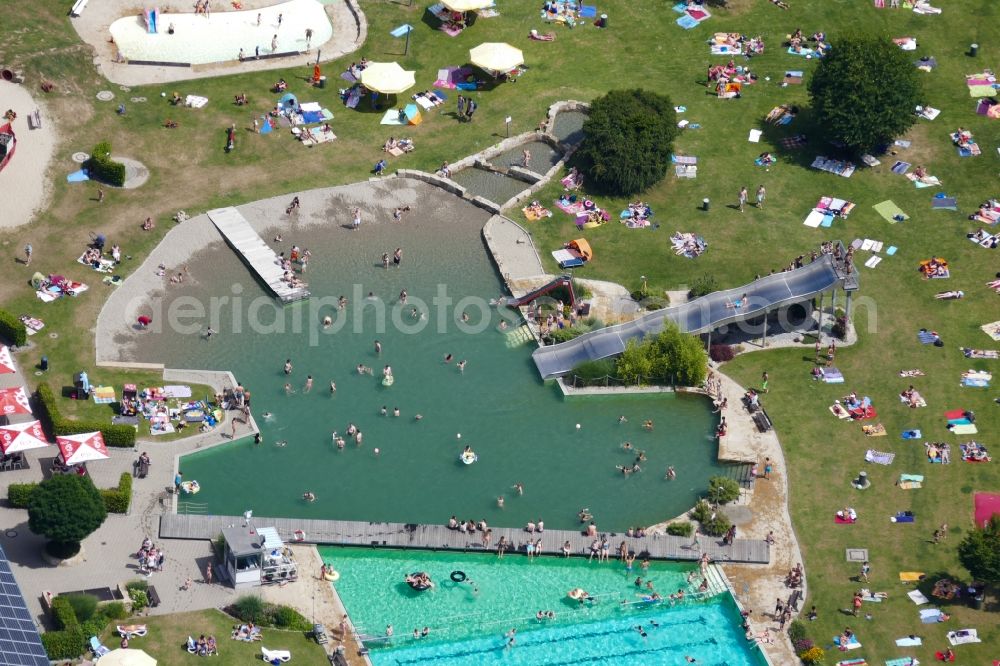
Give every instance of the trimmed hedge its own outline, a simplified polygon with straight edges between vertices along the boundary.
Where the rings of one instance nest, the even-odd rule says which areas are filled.
[[[79,628],[79,621],[73,606],[69,598],[65,596],[57,596],[52,600],[51,609],[54,620],[57,627],[62,630]]]
[[[8,488],[8,503],[11,508],[27,509],[31,496],[34,490],[39,485],[36,483],[21,483],[19,484],[10,484]]]
[[[81,629],[77,627],[71,630],[46,632],[41,635],[42,642],[48,656],[51,660],[66,659],[75,659],[85,652],[87,644]]]
[[[123,514],[128,512],[132,497],[132,476],[127,473],[122,473],[118,486],[114,488],[104,489],[99,489],[108,513],[114,513]],[[31,496],[38,484],[34,483],[25,483],[23,484],[11,484],[8,488],[8,503],[11,508],[27,509]]]
[[[0,310],[0,338],[9,342],[12,346],[21,347],[27,343],[27,330],[24,324],[15,316],[3,310]]]
[[[125,448],[134,448],[136,440],[136,431],[134,427],[126,425],[117,425],[91,421],[66,419],[61,414],[58,407],[57,399],[48,384],[43,382],[39,384],[36,390],[36,395],[40,408],[37,415],[48,432],[55,436],[59,436],[98,431],[102,433],[106,445],[110,447]]]
[[[691,537],[694,531],[694,527],[692,523],[685,521],[683,522],[677,522],[671,523],[666,526],[666,533],[669,535],[684,537]]]
[[[101,489],[100,492],[105,503],[106,508],[109,513],[117,513],[122,514],[127,513],[129,508],[132,497],[132,476],[128,473],[122,473],[117,488]]]
[[[113,161],[110,155],[112,148],[111,143],[105,141],[96,145],[92,151],[91,156],[84,165],[89,177],[94,180],[118,187],[123,187],[126,179],[126,169],[123,163]]]

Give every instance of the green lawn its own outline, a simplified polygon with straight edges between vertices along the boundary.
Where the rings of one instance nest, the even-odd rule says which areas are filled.
[[[873,7],[867,0],[792,0],[789,12],[761,0],[733,0],[704,25],[681,31],[668,4],[606,0],[598,9],[610,16],[611,28],[558,29],[553,43],[528,42],[529,29],[549,30],[538,18],[538,0],[503,0],[500,18],[481,20],[458,39],[433,30],[422,20],[426,3],[361,2],[369,21],[369,41],[359,53],[323,68],[333,84],[343,66],[363,55],[375,60],[396,59],[417,73],[418,89],[429,87],[439,67],[466,63],[467,49],[483,41],[509,41],[524,49],[529,70],[518,82],[476,93],[481,107],[474,123],[457,124],[450,103],[409,132],[418,145],[415,153],[390,161],[390,168],[432,169],[495,143],[503,134],[503,117],[512,115],[514,132],[534,128],[556,99],[589,99],[615,87],[641,86],[667,93],[701,129],[684,131],[674,149],[699,158],[698,179],[677,181],[672,175],[641,197],[654,208],[658,231],[628,230],[615,222],[585,233],[596,256],[577,276],[613,280],[637,290],[646,274],[651,292],[676,289],[706,274],[728,288],[785,265],[827,239],[876,238],[900,249],[874,270],[861,267],[860,343],[836,356],[848,383],[837,388],[809,380],[811,354],[801,350],[768,351],[740,357],[725,370],[748,384],[768,370],[772,389],[765,402],[785,446],[791,484],[791,506],[809,577],[810,597],[821,617],[809,629],[823,646],[847,623],[854,627],[866,648],[855,653],[875,663],[908,653],[929,664],[948,629],[976,626],[985,642],[956,649],[963,663],[987,663],[1000,639],[994,598],[986,614],[952,604],[952,622],[922,626],[896,575],[902,569],[969,579],[955,557],[955,546],[971,525],[973,490],[1000,490],[997,464],[933,466],[924,461],[921,444],[899,440],[900,430],[921,427],[927,438],[961,442],[944,431],[942,411],[964,407],[979,413],[980,442],[995,446],[1000,420],[993,390],[959,388],[960,371],[1000,366],[997,362],[968,362],[958,346],[995,347],[977,326],[1000,317],[997,296],[982,286],[999,269],[995,253],[972,245],[963,236],[974,227],[964,217],[1000,189],[996,181],[1000,124],[976,113],[963,76],[996,65],[987,36],[1000,11],[988,0],[951,0],[938,17]],[[93,97],[99,89],[118,89],[97,77],[59,5],[11,0],[0,25],[0,62],[20,65],[34,90],[41,75],[56,80],[59,90],[48,97],[65,137],[55,161],[53,203],[31,228],[0,234],[10,260],[29,239],[36,255],[31,271],[19,266],[3,274],[0,306],[43,317],[60,338],[41,340],[26,362],[48,354],[57,386],[93,359],[92,325],[102,301],[100,285],[78,298],[41,305],[24,283],[34,269],[94,279],[73,263],[90,231],[103,231],[137,262],[153,247],[178,208],[190,213],[301,189],[366,179],[386,137],[397,129],[380,127],[375,113],[344,110],[333,89],[306,91],[304,68],[134,89],[128,96],[147,96],[149,104],[131,104],[124,119]],[[779,42],[797,27],[808,33],[823,29],[834,39],[850,27],[877,30],[889,37],[915,36],[921,46],[912,56],[934,55],[940,66],[925,75],[927,102],[943,111],[936,121],[920,121],[908,135],[913,147],[847,179],[806,168],[817,154],[836,155],[807,107],[806,86],[779,87],[785,70],[811,70],[816,63],[786,54]],[[250,124],[250,113],[229,103],[235,93],[246,92],[258,113],[274,103],[267,87],[280,76],[292,81],[290,90],[333,109],[338,142],[306,151],[281,131],[265,137],[240,133],[234,154],[223,153],[225,126]],[[110,137],[120,153],[143,159],[153,172],[142,190],[110,193],[101,207],[91,201],[93,187],[65,184],[70,154]],[[719,101],[702,85],[710,57],[704,40],[716,30],[764,35],[768,51],[749,63],[762,79],[737,100]],[[868,547],[872,558],[872,589],[891,593],[888,602],[870,607],[872,621],[840,615],[858,586],[843,554],[846,547]],[[825,408],[850,389],[872,397],[890,436],[867,441],[857,425],[839,423]],[[959,201],[959,212],[931,211],[932,189],[919,190],[887,169],[896,158],[926,166]],[[859,204],[848,220],[820,230],[803,227],[802,219],[823,194],[847,198]],[[549,251],[580,235],[567,216],[557,210],[554,217],[530,226],[550,270]],[[773,105],[802,104],[800,116],[787,128],[766,127],[762,144],[747,143],[747,134]],[[698,232],[710,243],[706,254],[694,261],[673,256],[667,239],[674,230]],[[960,125],[973,130],[984,154],[960,160],[946,135]],[[761,182],[768,188],[767,209],[740,213],[730,208],[741,185],[753,192]],[[921,258],[947,256],[954,270],[951,280],[922,281],[916,269]],[[212,101],[204,110],[172,109],[158,95],[175,90],[208,96]],[[912,219],[890,226],[871,207],[892,198]],[[911,382],[927,397],[929,408],[909,411],[895,396]],[[891,484],[901,471],[927,475],[924,489],[904,492]],[[898,454],[891,467],[867,466],[862,456],[869,446]],[[855,506],[863,518],[854,526],[834,526],[831,514],[846,503]],[[408,57],[387,31],[404,22],[415,26]],[[939,330],[945,348],[920,346],[914,336],[920,326]],[[925,635],[925,646],[904,652],[892,639],[915,632]],[[783,151],[778,138],[799,133],[810,136],[807,148]],[[848,485],[860,469],[868,469],[875,487],[860,494]],[[752,161],[764,149],[777,153],[780,162],[766,173]],[[913,525],[891,525],[887,516],[908,508],[918,515]],[[937,302],[933,293],[958,288],[968,295],[962,302]],[[947,541],[928,544],[932,530],[946,521],[951,528]],[[596,197],[615,217],[625,201]],[[895,373],[913,366],[927,376],[907,381]],[[147,214],[160,223],[153,234],[138,231]],[[558,195],[559,186],[549,186],[537,196],[547,205]],[[971,41],[982,45],[978,59],[964,55]],[[167,116],[182,123],[177,131],[160,128]],[[120,383],[125,374],[103,373],[98,379]],[[177,626],[176,645],[194,626]],[[711,198],[711,212],[698,211],[702,198]]]
[[[219,659],[212,659],[212,664],[222,666],[250,663],[261,660],[261,645],[273,650],[287,650],[291,652],[293,661],[306,664],[328,664],[324,649],[305,633],[270,629],[263,629],[263,641],[249,643],[230,639],[231,630],[239,622],[219,611],[208,610],[138,618],[122,622],[121,624],[147,624],[148,634],[144,637],[131,639],[129,647],[143,650],[156,659],[159,666],[190,665],[197,657],[186,652],[186,643],[189,636],[197,640],[201,634],[216,637],[219,650]],[[119,646],[120,638],[112,624],[102,635],[102,642],[113,650]]]

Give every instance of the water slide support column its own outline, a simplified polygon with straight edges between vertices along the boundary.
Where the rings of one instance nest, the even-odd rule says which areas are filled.
[[[846,295],[845,318],[849,321],[851,317],[852,293],[851,291],[845,291]]]
[[[823,308],[824,292],[821,291],[819,294],[819,300],[818,309],[819,315],[818,322],[817,339],[821,341],[822,339],[822,324]]]

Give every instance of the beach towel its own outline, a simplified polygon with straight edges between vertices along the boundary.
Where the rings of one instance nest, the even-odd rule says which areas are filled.
[[[980,328],[995,341],[1000,341],[1000,321],[996,321],[991,323],[983,325]]]
[[[957,418],[952,418],[948,419],[948,425],[968,425],[972,423],[967,417],[961,417]]]
[[[698,21],[689,15],[685,14],[676,20],[677,25],[685,29],[692,29],[698,25]]]
[[[894,659],[885,662],[886,666],[919,666],[920,662],[916,658],[910,657],[903,657]]]
[[[972,377],[967,377],[962,379],[961,384],[964,387],[987,388],[991,387],[989,381],[984,379]]]
[[[956,409],[944,412],[944,417],[947,419],[960,419],[965,418],[966,414],[968,413],[967,410],[961,409]]]
[[[917,335],[919,342],[923,344],[932,344],[936,342],[939,338],[938,334],[934,332],[925,330],[920,330]]]
[[[918,582],[923,580],[927,575],[923,572],[917,572],[910,571],[906,572],[899,572],[899,580],[904,583],[911,582]]]
[[[917,429],[913,430],[907,430],[902,433],[902,439],[907,440],[918,439],[922,437],[921,430]]]
[[[957,210],[957,200],[953,197],[936,197],[932,199],[932,208],[944,210]]]
[[[979,433],[977,427],[973,424],[961,424],[959,425],[951,425],[949,429],[951,433],[959,435],[975,434]]]
[[[916,114],[918,117],[926,119],[932,121],[940,115],[940,110],[929,106],[923,107],[918,106],[916,109]]]
[[[596,6],[592,6],[582,5],[580,9],[578,14],[580,18],[595,18],[597,15],[597,10]]]
[[[977,629],[963,629],[960,630],[948,632],[947,637],[951,645],[955,646],[965,644],[983,642],[978,637]]]
[[[855,659],[842,660],[837,662],[836,666],[868,666],[868,662],[863,658]]]
[[[821,370],[822,374],[822,381],[825,383],[837,384],[844,383],[844,378],[841,372],[836,368],[824,368]]]
[[[790,150],[802,147],[807,144],[807,136],[801,134],[790,137],[781,138],[781,143],[784,148]]]
[[[881,452],[869,449],[865,455],[865,460],[874,464],[889,465],[893,462],[895,455],[894,453],[889,453]]]
[[[397,109],[393,108],[386,111],[379,124],[386,125],[406,125],[406,120],[400,120],[400,115]]]
[[[894,516],[890,518],[890,521],[896,523],[911,523],[915,522],[915,517],[912,512],[908,511],[901,511]]]
[[[814,228],[819,228],[823,221],[825,216],[823,212],[814,209],[808,214],[803,223],[806,226]]]
[[[875,437],[886,436],[886,430],[883,424],[873,424],[871,425],[863,425],[862,430],[865,435],[869,437]],[[889,462],[878,464],[887,464],[891,463],[891,457]],[[894,454],[886,454],[884,455],[894,456]]]
[[[836,645],[842,649],[847,650],[857,649],[862,647],[856,636],[852,636],[846,645],[841,645],[841,637],[836,635],[833,639],[835,645]]]
[[[829,408],[830,412],[837,416],[841,420],[850,420],[851,416],[849,412],[845,409],[839,405],[831,405]]]
[[[856,519],[845,518],[839,515],[835,515],[835,524],[853,524],[858,520]]]
[[[756,129],[752,129],[749,131],[748,142],[758,143],[763,133],[762,130]]]
[[[901,481],[896,484],[900,489],[907,490],[914,489],[918,489],[922,488],[922,483],[917,481]]]
[[[832,159],[822,156],[817,156],[810,166],[813,168],[847,178],[851,177],[856,169],[855,165],[851,162]]]
[[[185,105],[192,108],[202,108],[209,102],[208,98],[200,96],[192,95],[187,95],[185,99]]]
[[[921,623],[930,624],[944,621],[943,617],[944,613],[938,608],[932,608],[930,609],[921,609],[919,612]]]
[[[821,57],[818,53],[812,49],[807,48],[803,47],[800,51],[796,51],[794,47],[790,46],[787,48],[787,52],[792,55],[804,57],[809,56]]]
[[[922,641],[920,637],[912,636],[908,636],[900,639],[896,639],[896,645],[902,647],[922,646]],[[924,601],[919,603],[928,603],[925,597]],[[911,591],[910,595],[912,599],[913,594]]]
[[[869,268],[875,268],[882,260],[882,258],[877,256],[873,256],[866,261],[864,265]]]
[[[909,219],[909,216],[891,200],[887,200],[873,206],[873,207],[878,214],[891,224]]]
[[[905,174],[912,164],[902,161],[896,161],[891,168],[891,172],[901,175]]]

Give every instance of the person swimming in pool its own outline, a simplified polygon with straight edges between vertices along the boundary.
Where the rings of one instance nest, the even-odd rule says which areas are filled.
[[[302,496],[305,501],[312,502],[316,500],[316,497],[314,493],[310,491],[306,491]]]

